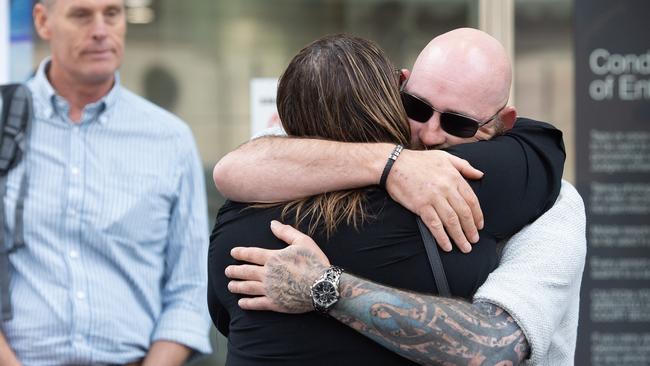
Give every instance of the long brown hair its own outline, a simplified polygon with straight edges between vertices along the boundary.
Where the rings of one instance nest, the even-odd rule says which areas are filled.
[[[346,142],[385,142],[399,144],[408,147],[410,136],[409,124],[399,95],[399,76],[387,56],[374,42],[353,36],[340,34],[323,37],[306,46],[294,57],[281,77],[279,83],[277,97],[278,112],[285,131],[292,136],[311,137]],[[363,206],[365,188],[324,193],[313,197],[285,203],[282,216],[295,211],[296,225],[305,220],[309,221],[309,235],[313,234],[318,226],[323,222],[326,234],[330,235],[343,220],[357,228],[366,215]]]

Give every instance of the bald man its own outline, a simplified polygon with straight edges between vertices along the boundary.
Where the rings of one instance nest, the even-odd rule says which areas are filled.
[[[580,281],[585,255],[584,205],[573,187],[564,181],[557,202],[548,212],[507,242],[502,252],[499,266],[479,289],[473,303],[405,292],[379,285],[345,273],[339,279],[340,298],[328,314],[404,357],[424,364],[517,364],[524,360],[528,364],[572,365],[575,345]],[[489,35],[473,29],[459,29],[434,38],[420,54],[411,72],[403,69],[402,97],[411,125],[413,142],[432,148],[441,148],[463,143],[488,139],[514,126],[517,111],[507,103],[511,80],[511,65],[501,45]],[[341,144],[326,141],[280,138],[264,138],[249,142],[220,161],[214,171],[215,184],[227,197],[245,201],[283,201],[332,190],[377,184],[392,145]],[[387,190],[394,199],[421,216],[429,226],[443,249],[451,249],[444,227],[460,250],[469,251],[482,225],[482,214],[477,214],[473,194],[469,193],[463,175],[471,175],[471,167],[439,151],[404,151],[396,161],[387,181]],[[309,291],[289,291],[288,284],[307,290],[330,264],[310,238],[288,227],[276,223],[271,226],[275,235],[292,245],[280,251],[246,248],[232,250],[234,258],[258,264],[258,268],[230,266],[225,273],[234,280],[229,287],[233,292],[257,296],[239,301],[243,309],[303,312],[313,309]]]

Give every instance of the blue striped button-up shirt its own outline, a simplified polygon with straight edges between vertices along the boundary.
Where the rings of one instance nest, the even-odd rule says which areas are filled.
[[[203,173],[196,147],[189,128],[179,119],[121,87],[117,75],[115,86],[103,99],[85,107],[81,123],[75,124],[68,118],[69,104],[54,91],[45,74],[46,59],[28,85],[33,93],[35,114],[26,158],[9,174],[5,199],[7,227],[6,240],[11,242],[14,224],[13,214],[21,175],[26,169],[29,184],[24,209],[24,232],[26,245],[11,254],[11,298],[14,311],[13,319],[2,324],[2,330],[24,365],[89,364],[124,363],[142,358],[155,340],[171,340],[203,352],[211,351],[208,338],[209,320],[206,305],[206,258],[208,239],[206,200]]]

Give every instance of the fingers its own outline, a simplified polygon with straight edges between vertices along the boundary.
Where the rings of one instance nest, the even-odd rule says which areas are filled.
[[[308,236],[288,225],[281,224],[280,222],[273,220],[271,223],[271,229],[275,236],[292,246],[304,248],[326,266],[329,266],[329,260],[315,242]]]
[[[247,280],[257,281],[262,282],[264,275],[264,267],[261,266],[244,264],[245,265],[231,265],[225,268],[225,272],[226,276],[232,279]]]
[[[471,228],[475,226],[479,230],[483,228],[484,222],[483,214],[477,196],[466,181],[460,180],[458,190],[463,200],[465,201],[471,212],[474,221],[471,225],[468,221],[463,221],[465,217],[461,217],[461,224],[468,235],[467,237],[473,242],[475,242],[479,239],[473,240],[470,234],[475,232]],[[481,179],[484,173],[474,168],[465,160],[454,156],[450,156],[450,160],[452,164],[465,178],[472,179]],[[460,214],[467,214],[463,208],[463,212],[455,211]],[[461,209],[452,203],[453,209]]]
[[[264,265],[267,261],[269,257],[273,254],[274,250],[272,250],[254,247],[236,247],[231,250],[230,254],[234,259],[242,261],[260,265]]]
[[[271,299],[265,296],[259,296],[261,297],[243,298],[238,301],[238,305],[245,310],[261,310],[276,311],[280,311],[275,305]]]
[[[308,241],[314,242],[308,236],[288,225],[283,224],[273,219],[270,226],[273,233],[277,238],[282,240],[291,245],[305,245]]]
[[[261,296],[266,294],[264,286],[262,282],[256,281],[230,281],[228,284],[228,289],[231,293],[247,295],[254,296]]]
[[[463,182],[459,188],[459,191],[463,199],[468,205],[475,224],[478,230],[483,229],[484,225],[484,218],[483,213],[481,209],[479,200],[475,193],[467,182]]]
[[[444,228],[449,237],[463,253],[467,253],[471,250],[471,246],[464,233],[458,216],[448,201],[444,200],[436,201],[434,209],[442,222]]]
[[[456,234],[461,234],[460,229],[462,229],[463,240],[468,240],[472,243],[476,243],[479,238],[478,231],[473,213],[470,207],[462,194],[463,189],[462,185],[458,189],[458,191],[453,193],[449,198],[449,203],[454,214],[445,225],[445,226],[456,243],[457,241],[457,237],[453,235],[448,226],[454,226],[450,229]],[[466,181],[461,183],[467,185]]]
[[[484,173],[477,169],[471,166],[466,160],[459,158],[455,156],[450,156],[450,161],[454,166],[465,178],[470,179],[479,179],[483,177]]]
[[[438,215],[434,209],[429,206],[422,212],[420,216],[423,221],[426,225],[432,234],[436,241],[439,247],[443,250],[447,252],[451,251],[452,247],[450,240]]]

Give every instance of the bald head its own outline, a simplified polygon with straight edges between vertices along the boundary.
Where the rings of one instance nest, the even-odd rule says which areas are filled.
[[[469,113],[484,113],[479,108],[491,106],[494,108],[501,107],[508,99],[512,77],[511,65],[506,50],[497,40],[488,34],[479,30],[468,28],[460,28],[443,34],[433,39],[423,50],[418,57],[413,67],[410,82],[426,83],[431,87],[436,88],[438,93],[451,93],[455,96],[462,96],[465,101],[466,106],[462,112]],[[492,113],[496,112],[495,108]]]
[[[456,144],[488,139],[511,128],[516,120],[516,109],[512,106],[507,106],[512,78],[512,72],[508,54],[500,43],[485,32],[469,28],[460,28],[441,35],[433,39],[419,55],[408,78],[408,82],[403,85],[404,91],[431,105],[436,111],[456,113],[474,120],[480,127],[473,137],[459,137],[449,131],[441,121],[441,113],[432,113],[427,121],[410,119],[412,142],[421,144],[430,148],[442,148]]]

